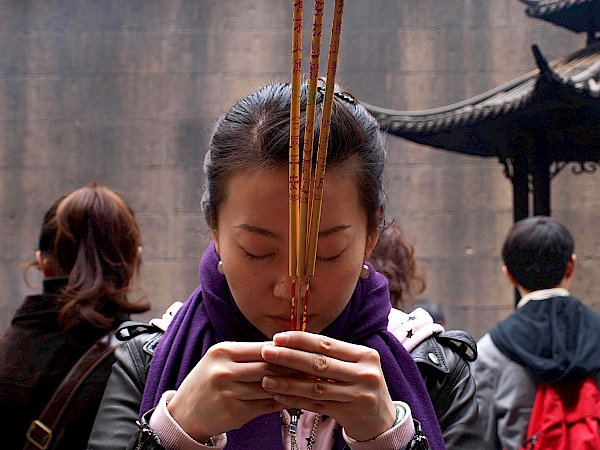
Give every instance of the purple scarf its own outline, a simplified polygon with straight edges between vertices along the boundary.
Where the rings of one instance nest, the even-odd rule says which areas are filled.
[[[200,285],[184,304],[175,317],[157,347],[152,360],[140,408],[141,414],[156,406],[162,393],[170,389],[177,389],[187,375],[208,349],[219,341],[265,341],[269,340],[244,317],[233,300],[224,276],[217,272],[219,257],[212,242],[202,259],[200,266]],[[345,309],[321,334],[337,339],[373,348],[379,352],[385,377],[392,399],[401,400],[409,404],[414,418],[420,421],[433,449],[445,449],[441,431],[427,391],[418,368],[409,354],[392,334],[387,331],[388,314],[391,309],[386,278],[371,268],[370,278],[359,279],[354,294]],[[267,449],[283,449],[279,412],[257,417],[239,429],[227,432],[228,442],[226,449],[262,448]],[[338,448],[343,448],[345,444],[338,436]]]

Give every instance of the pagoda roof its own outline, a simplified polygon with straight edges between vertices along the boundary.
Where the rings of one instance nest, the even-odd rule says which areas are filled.
[[[598,29],[597,24],[600,25],[600,2],[596,0],[520,0],[528,5],[525,13],[531,17],[548,21],[576,32],[593,32]]]
[[[383,131],[411,141],[456,152],[485,157],[498,156],[502,160],[509,158],[531,143],[532,137],[542,134],[547,138],[549,157],[555,161],[600,161],[600,43],[594,43],[565,57],[548,63],[536,45],[532,47],[537,64],[539,68],[498,87],[466,100],[439,108],[419,111],[397,111],[360,102],[376,117]]]

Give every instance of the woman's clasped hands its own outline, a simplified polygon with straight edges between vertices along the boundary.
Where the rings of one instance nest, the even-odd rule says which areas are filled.
[[[349,436],[358,441],[369,440],[390,429],[394,423],[396,416],[396,411],[388,390],[381,368],[379,354],[373,349],[306,332],[285,332],[276,334],[273,338],[273,345],[263,346],[262,355],[265,361],[303,373],[307,376],[293,377],[268,375],[263,378],[262,385],[265,390],[273,394],[276,401],[288,408],[297,408],[310,410],[332,417],[344,428]]]
[[[313,333],[289,331],[275,334],[272,342],[249,343],[245,342],[222,342],[211,347],[194,369],[185,379],[168,406],[171,415],[188,434],[200,442],[206,441],[211,437],[240,427],[260,415],[285,409],[305,409],[332,417],[343,427],[348,435],[359,442],[369,440],[390,429],[396,419],[396,411],[384,379],[377,351],[363,346],[348,343]]]

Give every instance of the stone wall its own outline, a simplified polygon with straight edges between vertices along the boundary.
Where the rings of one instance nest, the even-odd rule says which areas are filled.
[[[289,79],[291,36],[291,2],[272,0],[237,2],[219,0],[111,1],[74,0],[34,1],[1,1],[0,32],[0,326],[4,329],[25,294],[36,292],[39,280],[32,272],[29,286],[23,282],[20,265],[34,256],[42,214],[55,198],[96,178],[121,192],[132,203],[141,224],[144,240],[142,276],[137,282],[153,302],[154,310],[142,318],[161,313],[172,301],[185,299],[197,285],[198,260],[209,239],[199,208],[202,183],[201,164],[212,125],[233,101],[264,83]],[[536,68],[530,46],[536,42],[549,60],[582,48],[586,37],[526,16],[524,3],[516,0],[479,1],[457,0],[373,0],[346,2],[337,81],[365,102],[391,109],[416,110],[443,106],[479,94]],[[513,291],[500,272],[499,248],[512,220],[512,187],[497,160],[458,155],[418,145],[389,136],[389,215],[396,218],[414,244],[429,284],[425,295],[442,303],[450,326],[467,329],[478,337],[513,308]],[[598,175],[575,176],[564,170],[552,182],[552,213],[573,229],[580,261],[572,291],[597,308],[600,248],[593,225],[599,218]]]

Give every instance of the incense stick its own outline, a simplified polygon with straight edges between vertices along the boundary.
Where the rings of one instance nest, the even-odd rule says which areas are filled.
[[[298,297],[296,286],[298,270],[297,262],[298,258],[297,252],[300,229],[299,214],[299,185],[300,181],[299,164],[300,122],[301,118],[300,113],[302,66],[302,0],[294,0],[293,20],[292,55],[292,69],[290,124],[289,160],[289,274],[291,278],[292,292],[292,314],[297,309]]]
[[[338,55],[344,4],[344,0],[335,0],[334,13],[332,23],[332,29],[329,52],[326,84],[324,96],[319,140],[315,173],[313,179],[313,189],[311,210],[309,239],[307,245],[307,263],[306,274],[308,278],[314,276],[314,269],[316,261],[316,254],[322,202],[322,195],[324,185],[328,143],[330,131],[330,122],[332,111]]]
[[[309,208],[312,181],[311,176],[312,168],[314,133],[314,127],[316,112],[316,104],[322,30],[322,26],[324,11],[324,0],[316,0],[314,5],[311,44],[305,125],[301,172],[300,200],[298,245],[296,250],[297,254],[297,282],[293,287],[294,294],[292,314],[292,330],[305,330],[306,297],[303,293],[303,287],[308,286],[306,282],[306,261],[307,239],[310,221]]]
[[[298,47],[293,43],[292,88],[292,109],[290,115],[290,275],[292,281],[292,303],[291,326],[293,330],[306,330],[306,317],[311,278],[314,274],[326,163],[331,118],[341,30],[344,0],[335,0],[328,60],[327,76],[322,114],[315,172],[313,177],[312,172],[313,148],[318,78],[324,4],[324,0],[315,0],[313,19],[311,49],[305,125],[305,130],[299,199],[296,185],[291,186],[298,181],[297,176],[299,149],[292,149],[292,143],[299,142],[299,80],[295,78],[297,67],[301,67],[301,63],[297,63],[294,52]],[[294,3],[294,30],[293,41],[297,40],[296,17],[298,1]],[[298,93],[298,104],[294,103]],[[293,122],[297,116],[298,122]]]
[[[320,51],[321,43],[324,0],[316,0],[314,9],[308,83],[303,152],[301,169],[302,173],[300,195],[300,224],[306,224],[306,229],[301,232],[298,249],[298,266],[299,270],[298,275],[303,278],[306,274],[306,253],[308,226],[310,222],[309,209],[309,204],[311,196],[312,174],[313,145],[314,141],[314,127],[316,112],[317,87],[319,78],[318,74],[320,62]]]

